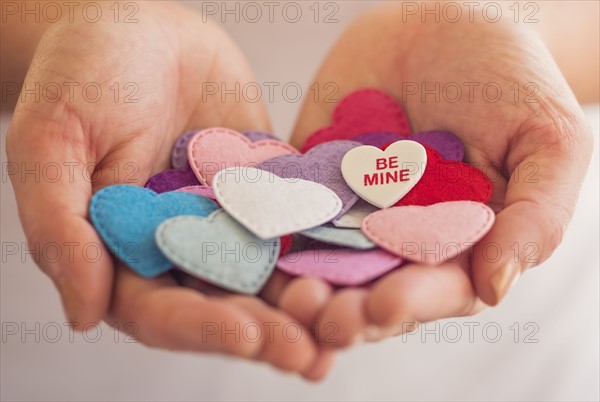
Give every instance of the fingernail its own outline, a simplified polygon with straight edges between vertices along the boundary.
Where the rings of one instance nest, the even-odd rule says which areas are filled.
[[[68,320],[71,325],[75,327],[78,325],[77,318],[81,304],[81,298],[77,290],[71,281],[66,276],[60,276],[57,281],[58,286],[61,296],[64,310]]]
[[[491,279],[491,284],[495,294],[495,304],[501,301],[516,282],[520,276],[521,270],[520,265],[510,262],[503,267],[494,274]]]

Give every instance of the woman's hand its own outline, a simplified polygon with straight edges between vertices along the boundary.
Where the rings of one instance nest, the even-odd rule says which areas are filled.
[[[50,243],[64,247],[58,261],[41,254],[39,261],[40,268],[51,277],[59,289],[68,318],[77,327],[109,317],[108,322],[122,329],[136,327],[136,338],[146,344],[170,349],[221,352],[268,362],[281,369],[299,372],[309,378],[320,378],[327,372],[332,355],[316,346],[307,329],[283,312],[254,297],[205,295],[195,290],[179,287],[169,274],[150,280],[143,279],[119,264],[115,272],[115,262],[87,218],[89,201],[95,191],[108,185],[124,182],[141,186],[155,173],[168,169],[171,148],[178,136],[189,129],[220,126],[243,130],[271,130],[263,103],[249,103],[206,93],[203,86],[233,88],[255,79],[239,50],[221,30],[190,10],[168,3],[142,2],[134,23],[115,23],[110,3],[102,3],[104,17],[97,22],[63,20],[51,26],[42,37],[25,80],[24,88],[39,88],[38,97],[23,93],[17,104],[7,138],[8,160],[20,170],[11,176],[22,222],[30,247],[40,249]],[[289,322],[303,329],[303,335],[298,342],[289,342],[281,330]],[[249,339],[241,331],[248,322],[262,327],[262,337]],[[264,291],[266,297],[275,298],[282,287],[275,276]],[[53,178],[20,174],[37,166],[42,172],[48,166]],[[99,260],[91,261],[81,249],[101,250]],[[219,325],[218,333],[207,336],[206,323]]]
[[[370,12],[358,20],[341,38],[322,66],[314,81],[322,84],[332,82],[340,86],[339,99],[356,88],[375,87],[390,92],[403,102],[415,132],[438,129],[453,131],[465,144],[467,162],[477,166],[489,175],[495,185],[492,205],[498,213],[494,227],[475,247],[472,259],[465,255],[459,264],[447,263],[437,266],[408,265],[380,279],[368,289],[345,289],[335,292],[328,285],[313,279],[297,279],[288,286],[280,298],[282,308],[305,322],[338,323],[341,345],[346,345],[358,338],[377,339],[410,329],[410,323],[431,321],[446,317],[467,315],[479,311],[485,304],[494,305],[499,302],[522,272],[546,260],[559,244],[573,212],[592,151],[591,134],[578,103],[548,51],[535,35],[513,24],[478,21],[471,23],[466,17],[457,23],[435,22],[422,23],[418,15],[403,22],[401,5],[392,5]],[[306,101],[292,140],[298,146],[315,129],[328,125],[334,104]],[[319,304],[308,305],[298,300],[311,291]],[[486,258],[485,251],[489,244],[502,253]]]

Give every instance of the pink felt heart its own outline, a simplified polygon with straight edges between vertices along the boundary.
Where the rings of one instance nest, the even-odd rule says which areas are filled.
[[[181,187],[175,191],[191,193],[203,196],[209,198],[213,200],[216,200],[216,196],[214,194],[212,187],[203,185],[193,185],[195,186],[191,186]]]
[[[247,137],[236,131],[224,128],[210,128],[199,132],[192,138],[188,146],[188,159],[193,170],[200,183],[211,186],[213,176],[219,171],[231,167],[252,167],[259,163],[271,158],[283,155],[299,153],[296,149],[290,145],[280,141],[272,140],[263,140],[255,142],[250,141]]]
[[[357,135],[372,132],[388,132],[404,136],[410,135],[411,130],[410,123],[400,103],[392,96],[382,91],[375,89],[362,89],[351,93],[344,98],[334,110],[331,125],[320,129],[307,138],[301,149],[303,153],[321,143],[336,140],[348,140]]]
[[[403,259],[380,249],[368,250],[354,250],[339,248],[341,249],[310,249],[288,254],[280,258],[277,264],[278,269],[291,275],[317,277],[339,286],[358,286],[370,281],[401,265]]]
[[[486,234],[492,226],[495,218],[493,211],[484,204],[470,201],[453,201],[426,206],[413,206],[395,207],[378,211],[368,216],[362,223],[362,230],[369,239],[384,249],[394,254],[409,260],[430,264],[438,264],[452,259],[469,248]]]

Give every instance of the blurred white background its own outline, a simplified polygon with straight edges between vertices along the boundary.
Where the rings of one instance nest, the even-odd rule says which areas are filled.
[[[4,169],[6,159],[4,144],[10,116],[2,116],[2,161],[1,204],[2,268],[0,273],[2,334],[0,372],[0,395],[2,400],[396,400],[595,400],[599,399],[599,164],[597,142],[594,159],[582,193],[580,204],[562,245],[549,262],[525,275],[502,304],[475,317],[449,320],[427,325],[415,334],[360,346],[340,354],[331,375],[322,383],[310,384],[294,376],[280,373],[266,366],[225,357],[174,353],[150,349],[128,341],[104,324],[99,332],[92,330],[85,334],[70,334],[64,322],[58,296],[49,280],[38,271],[30,255],[7,255],[5,247],[9,244],[23,245],[25,241],[19,222],[13,193]],[[298,83],[305,90],[324,55],[341,32],[357,15],[378,2],[338,1],[337,24],[314,23],[312,13],[294,24],[277,17],[273,24],[264,19],[257,23],[228,21],[224,25],[237,41],[255,68],[258,82]],[[268,106],[277,135],[288,136],[301,103],[285,102],[279,93]],[[585,107],[598,141],[599,109],[597,105]],[[311,3],[302,3],[303,13],[311,13]],[[201,3],[187,2],[199,9]]]

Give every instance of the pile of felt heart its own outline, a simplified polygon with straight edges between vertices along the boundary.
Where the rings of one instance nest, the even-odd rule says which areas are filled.
[[[367,283],[410,261],[434,265],[454,259],[480,239],[493,226],[494,214],[486,205],[492,194],[492,183],[481,171],[463,162],[464,148],[458,137],[447,131],[412,132],[404,110],[392,96],[374,89],[363,89],[348,95],[335,110],[332,124],[310,135],[301,152],[269,134],[260,132],[239,133],[225,128],[212,128],[186,133],[179,138],[172,151],[172,169],[151,177],[144,188],[126,185],[109,186],[97,192],[90,203],[90,217],[102,239],[113,254],[142,276],[151,278],[176,268],[223,289],[250,294],[257,294],[276,268],[291,275],[319,277],[337,286],[355,286]]]

